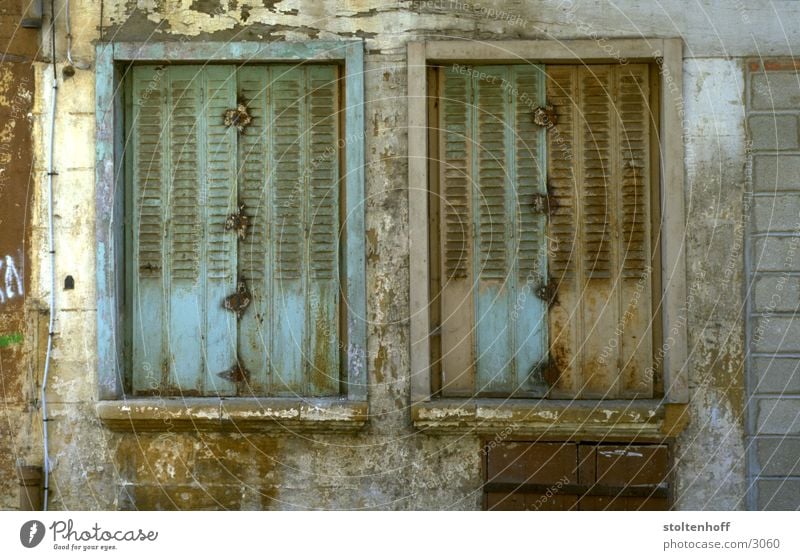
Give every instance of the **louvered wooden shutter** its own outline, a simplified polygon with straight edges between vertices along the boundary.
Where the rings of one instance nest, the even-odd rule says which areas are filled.
[[[545,307],[535,292],[546,277],[544,242],[545,215],[534,208],[534,195],[544,193],[544,131],[531,123],[532,108],[543,102],[543,75],[539,66],[486,66],[466,73],[446,68],[442,73],[440,113],[441,144],[440,182],[442,193],[440,203],[442,256],[441,319],[443,394],[452,396],[468,394],[490,395],[531,394],[540,390],[539,371],[545,359]],[[484,74],[482,79],[473,79],[478,71]]]
[[[232,67],[166,67],[140,66],[133,69],[130,151],[132,168],[129,206],[131,241],[131,297],[133,390],[140,393],[231,394],[234,388],[217,375],[236,365],[236,322],[222,309],[221,300],[234,290],[236,248],[223,224],[235,201],[235,132],[222,126],[222,111],[235,103],[235,80]]]
[[[334,395],[339,393],[339,192],[338,69],[333,65],[236,67],[211,65],[204,67],[180,66],[170,67],[138,66],[133,69],[129,131],[129,220],[131,356],[134,392],[168,394]],[[224,299],[236,291],[238,280],[246,283],[253,300],[238,322],[234,313],[223,308]],[[223,114],[239,102],[245,103],[253,122],[241,133],[224,125]],[[237,240],[236,231],[225,231],[225,221],[243,202],[249,221],[245,240]],[[251,374],[247,382],[236,386],[224,374],[239,365]]]
[[[338,102],[337,69],[333,66],[294,67],[277,65],[269,67],[252,67],[239,70],[240,92],[254,118],[253,122],[239,138],[239,197],[247,206],[252,225],[239,262],[240,276],[246,278],[253,294],[253,308],[241,320],[240,357],[251,374],[253,390],[275,395],[292,396],[302,395],[319,396],[339,394],[339,291],[338,287],[339,207]]]
[[[550,276],[557,289],[557,298],[549,313],[551,367],[547,377],[554,383],[551,396],[589,398],[652,397],[652,352],[650,242],[650,140],[649,77],[647,65],[548,66],[548,100],[557,109],[558,123],[548,134],[548,174],[556,208],[548,227],[554,247],[550,259]]]

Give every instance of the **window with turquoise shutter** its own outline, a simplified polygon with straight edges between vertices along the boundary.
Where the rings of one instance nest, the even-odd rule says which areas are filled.
[[[336,65],[220,65],[136,65],[128,73],[126,96],[126,346],[133,394],[146,395],[332,396],[340,394],[340,354],[345,345],[340,332],[340,252],[345,239],[340,226],[340,169],[342,146],[340,140],[340,68]]]
[[[657,140],[658,136],[658,77],[653,64],[470,65],[456,64],[429,69],[430,217],[431,368],[435,393],[445,397],[541,397],[575,399],[651,398],[659,393],[659,359],[653,354],[661,339],[659,303],[652,296],[661,289],[657,238],[659,213]]]
[[[441,194],[432,206],[438,212],[440,257],[433,265],[439,267],[440,284],[432,289],[439,298],[441,360],[442,394],[448,396],[471,395],[538,395],[542,394],[541,371],[547,360],[547,325],[546,306],[536,291],[547,279],[545,234],[546,216],[537,206],[546,191],[544,163],[544,130],[531,122],[531,110],[544,101],[544,69],[536,65],[467,67],[456,65],[439,72],[439,186]]]

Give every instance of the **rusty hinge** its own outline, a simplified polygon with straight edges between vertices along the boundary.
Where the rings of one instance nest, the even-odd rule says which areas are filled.
[[[544,104],[546,105],[536,107],[532,112],[532,119],[535,124],[541,127],[551,128],[557,124],[558,120],[557,114],[555,108],[549,104]]]
[[[252,298],[250,293],[244,280],[240,280],[237,285],[237,289],[236,293],[226,297],[223,303],[223,307],[228,310],[235,312],[238,320],[240,319],[244,311],[249,305]]]
[[[544,381],[548,386],[553,387],[557,385],[560,379],[562,373],[559,367],[552,361],[549,361],[542,369],[542,377]]]
[[[533,212],[536,213],[545,214],[549,216],[553,215],[558,205],[558,199],[553,194],[553,190],[552,186],[548,181],[547,188],[547,193],[537,193],[533,195],[533,199],[531,205]]]
[[[548,306],[551,306],[558,303],[558,297],[557,293],[558,285],[551,279],[545,284],[540,285],[536,290],[536,296],[543,301],[547,302]]]
[[[234,383],[240,383],[249,381],[250,372],[239,363],[238,359],[236,365],[233,367],[217,374],[218,377]]]
[[[230,214],[227,218],[225,224],[225,231],[236,230],[238,239],[245,240],[249,223],[249,219],[245,213],[245,204],[240,204],[236,213]]]
[[[241,101],[239,101],[236,108],[226,110],[223,116],[223,124],[228,127],[234,126],[241,134],[244,130],[252,121],[252,116],[249,115],[246,104]]]

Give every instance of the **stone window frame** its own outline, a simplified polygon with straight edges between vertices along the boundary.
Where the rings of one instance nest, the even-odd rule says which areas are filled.
[[[687,361],[684,174],[682,60],[683,42],[680,38],[646,39],[467,41],[410,42],[407,47],[408,63],[408,120],[410,286],[411,388],[412,419],[417,428],[436,432],[462,429],[483,433],[496,433],[513,426],[515,435],[553,435],[557,432],[605,436],[612,434],[660,439],[679,430],[686,420],[685,406],[689,399]],[[429,63],[489,63],[506,64],[533,61],[540,63],[613,63],[621,60],[657,63],[661,68],[659,145],[661,162],[660,193],[661,205],[662,325],[665,341],[657,351],[664,351],[662,364],[665,390],[663,398],[620,401],[580,401],[537,399],[434,399],[431,391],[429,306],[430,302],[428,162],[427,83],[426,70]]]
[[[121,42],[99,43],[96,48],[96,225],[97,415],[109,428],[117,430],[157,431],[170,430],[268,430],[353,431],[365,426],[368,416],[367,394],[366,287],[364,194],[364,41],[352,40],[289,42]],[[345,94],[345,138],[349,139],[344,160],[344,186],[347,201],[346,294],[346,395],[328,398],[226,397],[166,398],[158,397],[128,398],[125,393],[124,340],[123,325],[120,319],[124,304],[123,243],[124,168],[123,164],[124,134],[123,74],[126,66],[133,63],[152,63],[165,61],[187,63],[275,63],[321,61],[344,64]]]

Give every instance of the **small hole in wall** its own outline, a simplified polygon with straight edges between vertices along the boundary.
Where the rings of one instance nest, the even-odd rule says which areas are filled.
[[[69,275],[65,277],[64,284],[64,290],[73,290],[75,286],[75,282],[73,276]]]

